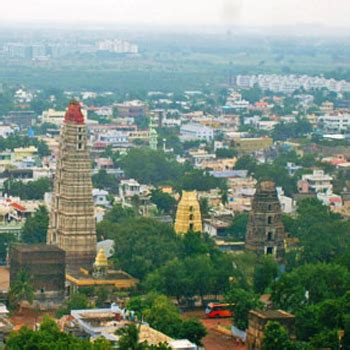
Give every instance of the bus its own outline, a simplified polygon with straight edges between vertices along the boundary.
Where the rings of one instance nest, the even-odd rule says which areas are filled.
[[[221,318],[232,317],[233,313],[231,309],[233,305],[228,304],[218,303],[209,303],[205,311],[207,317],[210,318]]]

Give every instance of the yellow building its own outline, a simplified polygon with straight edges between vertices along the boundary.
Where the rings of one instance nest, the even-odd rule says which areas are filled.
[[[82,287],[93,287],[97,286],[102,287],[113,287],[119,289],[130,289],[136,287],[138,280],[134,278],[125,272],[120,270],[110,270],[107,258],[103,249],[100,249],[96,257],[92,273],[82,268],[78,271],[70,272],[66,274],[66,280],[72,289],[74,290],[78,289]]]
[[[262,137],[258,138],[238,138],[234,139],[234,145],[238,152],[241,153],[251,153],[265,150],[272,146],[273,142],[273,140],[269,137]]]
[[[14,157],[16,161],[19,161],[24,159],[28,157],[31,157],[37,154],[38,152],[37,148],[33,146],[28,146],[30,147],[25,147],[15,148],[14,151]]]
[[[175,229],[176,233],[180,234],[181,233],[185,233],[189,231],[202,232],[202,222],[201,217],[200,206],[199,202],[197,198],[197,194],[195,191],[191,192],[183,191],[181,199],[178,205],[176,216],[175,225]]]

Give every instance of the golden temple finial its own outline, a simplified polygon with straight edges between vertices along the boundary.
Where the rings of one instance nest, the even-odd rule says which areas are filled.
[[[98,253],[95,260],[94,266],[99,267],[109,266],[108,265],[108,261],[103,248],[101,248]]]

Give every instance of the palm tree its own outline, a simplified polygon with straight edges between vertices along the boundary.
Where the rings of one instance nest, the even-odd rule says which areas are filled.
[[[9,295],[10,304],[15,308],[19,306],[20,310],[18,311],[21,312],[21,301],[27,301],[32,304],[34,296],[34,289],[32,281],[32,277],[30,276],[28,272],[23,269],[17,272],[16,278],[10,290]]]

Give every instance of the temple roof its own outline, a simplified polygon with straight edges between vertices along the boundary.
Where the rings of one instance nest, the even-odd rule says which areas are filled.
[[[79,102],[75,101],[71,101],[69,105],[67,111],[65,115],[64,121],[67,122],[72,122],[78,124],[83,124],[84,122],[84,116],[81,110],[81,106]]]

